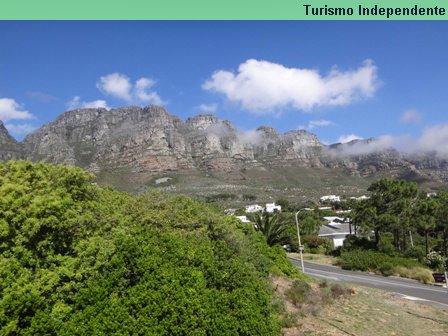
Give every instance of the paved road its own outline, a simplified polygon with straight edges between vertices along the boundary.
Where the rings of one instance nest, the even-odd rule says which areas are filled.
[[[392,277],[386,277],[360,272],[343,270],[338,267],[314,264],[314,263],[305,262],[305,273],[314,277],[333,281],[346,282],[366,286],[400,294],[404,298],[435,306],[448,311],[448,292],[446,288],[435,286],[422,284],[412,280]],[[290,259],[296,266],[300,268],[300,261]]]

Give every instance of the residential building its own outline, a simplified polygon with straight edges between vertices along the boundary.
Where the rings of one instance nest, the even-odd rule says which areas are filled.
[[[333,216],[323,217],[328,223],[321,225],[318,236],[331,239],[334,247],[342,246],[346,236],[352,233],[352,235],[354,231],[350,232],[350,219]]]
[[[272,213],[277,210],[277,211],[281,212],[281,206],[279,205],[274,204],[276,203],[266,203],[266,207],[265,208],[266,212],[271,213]]]
[[[257,204],[253,204],[255,205],[248,205],[245,207],[245,211],[248,213],[252,213],[259,212],[263,211],[263,207]]]
[[[321,197],[320,196],[320,201],[323,202],[327,201],[328,202],[340,202],[340,196],[332,195],[326,195]]]

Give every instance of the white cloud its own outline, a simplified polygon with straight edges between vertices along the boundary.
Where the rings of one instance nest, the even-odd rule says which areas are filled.
[[[48,103],[53,101],[57,101],[58,99],[58,98],[49,94],[43,92],[37,91],[33,91],[27,93],[29,97],[30,97],[39,101],[40,102],[44,103]]]
[[[349,140],[355,140],[357,136],[352,134],[347,136],[341,136],[338,141],[345,144],[344,146],[340,146],[329,150],[329,153],[335,155],[365,155],[389,149],[394,149],[400,152],[407,153],[415,152],[415,141],[408,135],[395,136],[389,135],[382,135],[378,137],[365,140],[359,137],[360,141],[351,143]]]
[[[30,124],[13,124],[7,123],[9,124],[5,124],[5,126],[9,132],[11,134],[15,136],[20,136],[28,134],[32,132],[37,129],[37,127]]]
[[[421,114],[417,111],[415,110],[408,110],[403,113],[400,118],[400,122],[403,123],[414,124],[418,124],[421,122],[422,118]]]
[[[106,94],[116,98],[124,100],[130,103],[138,104],[139,103],[147,103],[159,105],[164,103],[156,91],[151,91],[151,88],[155,85],[155,81],[149,78],[142,77],[132,84],[130,78],[123,74],[117,73],[113,73],[108,75],[100,77],[100,78],[96,85],[98,89],[99,89]]]
[[[142,102],[149,103],[157,105],[159,105],[163,104],[163,102],[159,95],[154,91],[147,91],[156,84],[155,83],[152,79],[146,78],[139,78],[141,79],[137,80],[134,89],[134,94],[137,99]]]
[[[240,103],[243,108],[253,113],[262,114],[276,113],[274,111],[288,106],[298,110],[309,111],[317,106],[346,105],[359,98],[369,97],[373,95],[377,87],[377,68],[369,59],[357,70],[342,72],[334,68],[324,77],[315,69],[288,68],[283,65],[254,59],[250,59],[239,65],[237,73],[223,70],[216,71],[202,86],[203,89],[224,94],[230,101]]]
[[[417,150],[421,151],[425,151],[434,152],[438,155],[444,157],[448,157],[448,124],[442,124],[426,128],[420,137],[417,141],[416,146]]]
[[[218,105],[216,104],[202,104],[198,106],[199,111],[203,113],[212,113],[216,112]]]
[[[4,121],[13,120],[21,120],[30,119],[34,118],[31,113],[23,109],[23,106],[15,101],[14,99],[6,98],[0,98],[0,120]]]
[[[245,143],[253,144],[257,145],[261,144],[264,140],[261,132],[256,130],[257,129],[254,129],[250,130],[240,130],[238,135],[240,140]]]
[[[71,110],[81,108],[101,108],[110,109],[107,104],[108,103],[104,100],[98,100],[87,102],[81,101],[81,98],[78,96],[74,96],[67,104],[68,109]]]
[[[332,121],[328,120],[311,120],[308,124],[307,128],[311,130],[318,127],[325,127],[334,125],[334,123]]]
[[[348,135],[342,135],[338,138],[337,142],[340,143],[346,143],[350,142],[354,140],[362,140],[363,138],[354,134],[350,134]]]
[[[113,73],[108,75],[101,77],[100,78],[96,85],[98,89],[99,89],[105,93],[117,98],[119,98],[131,102],[132,100],[131,94],[132,84],[131,85],[130,80],[127,76],[117,73]]]

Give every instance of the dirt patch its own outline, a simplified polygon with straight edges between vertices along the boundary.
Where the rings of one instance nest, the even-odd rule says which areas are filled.
[[[273,276],[272,281],[275,287],[277,296],[284,302],[281,318],[286,319],[281,333],[286,336],[306,335],[327,336],[351,335],[362,336],[375,336],[379,335],[404,336],[448,335],[448,312],[442,310],[403,299],[399,296],[374,289],[357,286],[353,287],[352,295],[340,297],[320,305],[316,310],[312,311],[296,306],[289,301],[286,293],[292,285],[292,281]],[[318,290],[319,283],[310,284],[314,290]]]

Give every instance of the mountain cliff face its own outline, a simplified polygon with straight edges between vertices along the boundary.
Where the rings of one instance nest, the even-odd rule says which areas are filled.
[[[23,159],[23,151],[22,147],[14,138],[10,136],[2,121],[0,121],[0,160],[5,161],[10,160]]]
[[[45,161],[79,166],[101,175],[107,172],[120,172],[129,177],[129,183],[142,183],[154,176],[168,173],[197,172],[234,180],[246,180],[245,171],[252,169],[263,171],[269,168],[282,167],[317,169],[338,169],[355,176],[372,176],[379,173],[386,173],[391,176],[440,181],[448,181],[448,162],[430,155],[406,156],[392,149],[363,153],[358,150],[360,145],[369,145],[370,140],[326,146],[313,134],[303,130],[279,133],[273,128],[263,126],[252,132],[240,132],[229,122],[210,115],[200,115],[183,121],[167,112],[164,108],[156,106],[140,107],[132,106],[109,110],[103,109],[78,109],[61,114],[55,121],[45,125],[25,138],[22,143],[16,143],[0,122],[0,156],[2,160],[23,158],[34,161]]]

